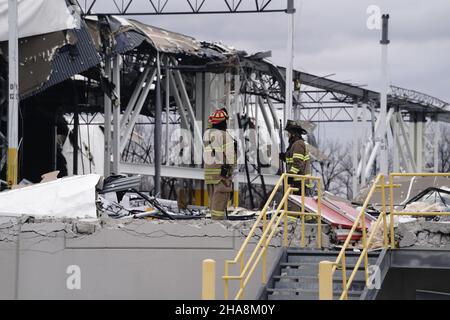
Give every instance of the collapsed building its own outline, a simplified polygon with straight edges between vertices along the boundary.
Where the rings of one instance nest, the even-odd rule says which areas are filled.
[[[250,244],[256,247],[265,232],[263,228],[252,229],[254,221],[262,211],[276,216],[281,197],[267,201],[279,178],[279,172],[269,170],[283,142],[279,115],[285,102],[285,69],[269,62],[270,52],[249,53],[223,44],[200,41],[188,36],[117,16],[98,15],[81,18],[79,26],[20,38],[20,60],[20,180],[22,189],[0,193],[1,241],[7,260],[4,297],[26,298],[30,297],[99,298],[105,291],[110,298],[182,298],[197,297],[201,260],[208,257],[220,260],[228,259],[250,235]],[[312,157],[317,161],[325,160],[313,135],[315,123],[322,121],[358,123],[358,118],[371,121],[372,130],[367,136],[368,142],[356,159],[354,176],[361,194],[352,201],[325,194],[321,197],[306,197],[305,209],[299,196],[288,197],[294,210],[320,215],[321,226],[314,220],[288,219],[290,242],[314,248],[321,233],[320,246],[330,252],[339,248],[349,238],[355,250],[361,250],[366,231],[370,231],[383,211],[381,198],[371,200],[370,207],[363,210],[365,226],[352,231],[374,177],[372,173],[379,145],[376,139],[380,93],[357,86],[294,70],[294,117],[302,120],[309,130],[308,139]],[[239,151],[243,160],[235,179],[234,210],[226,223],[211,222],[205,207],[208,201],[203,182],[202,162],[196,162],[209,113],[220,106],[226,106],[230,111],[231,130],[240,128]],[[390,128],[388,138],[395,146],[394,171],[425,172],[426,164],[424,147],[424,130],[436,121],[449,121],[448,104],[438,99],[394,86],[389,99],[387,123]],[[88,271],[88,294],[65,290],[63,281],[44,294],[32,289],[36,282],[45,281],[30,275],[37,260],[45,270],[42,279],[52,279],[53,273],[64,280],[67,266],[81,264],[92,270],[94,264],[132,265],[135,283],[150,265],[154,274],[144,276],[144,285],[127,285],[129,269],[121,274],[116,287],[106,280],[115,275],[116,269]],[[283,240],[281,224],[274,243],[269,246],[267,258],[274,270],[263,291],[254,283],[248,291],[249,297],[272,298],[293,298],[317,298],[318,288],[299,296],[298,290],[283,282],[297,272],[286,251],[279,255]],[[395,190],[396,207],[404,210],[449,212],[448,176],[415,188],[416,180],[407,177]],[[447,249],[450,242],[446,219],[411,218],[395,221],[398,247],[419,247]],[[0,130],[2,134],[2,178],[6,169],[6,123],[7,41],[0,43],[0,61],[2,90]],[[163,269],[169,260],[174,281],[163,290],[157,270]],[[57,177],[76,176],[55,180],[56,175],[40,183],[44,174],[56,171]],[[181,272],[178,267],[194,252],[194,258]],[[265,145],[270,145],[265,163],[259,151]],[[190,133],[191,140],[186,136],[171,136],[177,130]],[[129,250],[111,257],[110,250]],[[181,288],[175,285],[190,278]],[[60,190],[72,190],[65,197]],[[309,277],[318,274],[314,266]],[[377,253],[373,261],[385,256]],[[47,200],[46,205],[40,205],[44,196]],[[139,250],[147,250],[142,259]],[[372,249],[380,250],[383,246],[379,244]],[[101,280],[97,288],[91,283]]]

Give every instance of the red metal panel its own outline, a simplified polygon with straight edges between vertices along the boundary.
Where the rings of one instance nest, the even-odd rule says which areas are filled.
[[[326,206],[329,203],[335,206],[338,211],[346,216],[351,220],[354,222],[358,216],[360,212],[354,208],[350,205],[342,201],[339,201],[330,199],[326,199],[323,201]],[[373,221],[367,217],[365,217],[366,228],[370,228],[371,225]]]
[[[353,225],[353,221],[343,215],[337,211],[323,204],[321,206],[321,215],[324,220],[328,223],[333,226],[340,226],[343,228],[351,228]],[[318,203],[316,199],[309,197],[305,197],[305,207],[313,213],[317,213]],[[292,196],[290,197],[297,205],[301,206],[301,196]]]

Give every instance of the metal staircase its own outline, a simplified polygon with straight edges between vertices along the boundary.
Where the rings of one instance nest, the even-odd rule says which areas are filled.
[[[289,246],[288,239],[292,236],[288,231],[288,217],[301,217],[300,232],[302,239],[305,233],[305,215],[314,216],[318,222],[317,231],[321,230],[321,181],[319,177],[293,175],[284,173],[280,178],[234,259],[225,261],[224,284],[224,298],[229,299],[229,281],[239,281],[239,289],[233,299],[243,299],[245,290],[258,265],[262,266],[262,287],[256,298],[272,300],[305,300],[358,299],[367,300],[376,298],[390,265],[390,254],[396,250],[394,217],[403,215],[416,216],[431,216],[450,215],[450,212],[412,212],[398,211],[395,205],[394,189],[400,185],[394,183],[397,177],[433,176],[450,177],[450,173],[392,173],[387,176],[380,174],[376,177],[340,251],[324,251],[321,247],[321,232],[317,232],[317,250]],[[305,211],[305,180],[313,180],[317,182],[318,201],[317,213],[313,214]],[[277,232],[281,234],[283,247],[278,261],[269,273],[266,268],[268,247]],[[288,177],[297,177],[301,179],[301,203],[300,210],[296,212],[288,209],[289,196],[300,189],[293,188],[287,183]],[[381,201],[379,218],[369,226],[366,225],[365,213],[375,193],[380,193]],[[245,252],[258,227],[262,233],[248,258],[245,257]],[[269,218],[267,212],[277,193],[283,191],[283,197]],[[360,249],[355,251],[351,242],[354,235],[359,229],[362,233]],[[238,266],[239,275],[230,275],[230,269],[233,265]],[[376,286],[371,282],[376,279]],[[377,238],[381,243],[376,244]]]
[[[331,261],[336,259],[339,253],[338,251],[333,251],[311,250],[296,248],[287,248],[283,253],[279,261],[267,283],[257,297],[261,300],[319,300],[319,283],[318,279],[319,265],[321,261]],[[365,281],[364,268],[360,267],[350,288],[348,295],[350,299],[360,299],[365,289]],[[333,286],[334,298],[338,299],[343,289],[343,281],[341,273],[336,273],[333,278]],[[348,277],[350,276],[350,272],[354,267],[360,254],[356,252],[350,252],[346,254],[347,260],[347,266],[350,270],[346,272]],[[381,251],[377,251],[369,253],[369,265],[377,265]]]

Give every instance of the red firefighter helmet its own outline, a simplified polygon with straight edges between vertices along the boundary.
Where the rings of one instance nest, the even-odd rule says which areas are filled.
[[[227,120],[229,117],[227,110],[224,108],[223,108],[213,112],[209,117],[208,120],[209,123],[213,125],[218,124],[222,122]]]

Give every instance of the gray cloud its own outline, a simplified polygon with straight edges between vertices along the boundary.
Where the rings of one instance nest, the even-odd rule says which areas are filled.
[[[380,31],[368,30],[366,26],[367,15],[366,10],[369,5],[378,5],[382,11],[390,14],[390,35],[389,58],[391,82],[397,85],[419,90],[446,100],[450,102],[450,54],[450,18],[450,2],[446,0],[423,1],[419,0],[357,0],[305,0],[296,2],[298,9],[296,16],[295,52],[296,58],[295,65],[297,69],[321,75],[336,73],[335,80],[349,80],[357,84],[366,84],[376,91],[379,87],[380,44],[379,46]],[[287,16],[283,14],[250,14],[244,15],[173,16],[135,17],[144,22],[193,36],[199,40],[220,41],[237,48],[252,52],[272,50],[273,54],[272,61],[284,65],[286,60],[287,26]],[[219,6],[219,2],[207,1],[213,10],[215,5]],[[175,6],[176,1],[171,0],[171,5]],[[140,5],[138,0],[136,4],[137,11]]]

